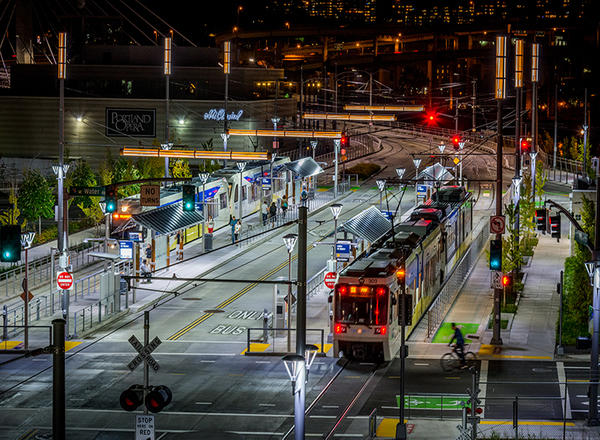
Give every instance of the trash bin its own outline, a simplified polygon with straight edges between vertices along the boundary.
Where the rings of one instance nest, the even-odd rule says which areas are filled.
[[[587,349],[591,348],[591,338],[587,336],[578,336],[576,339],[576,349]]]
[[[205,250],[212,250],[213,246],[213,235],[212,233],[208,233],[204,235],[205,243]]]

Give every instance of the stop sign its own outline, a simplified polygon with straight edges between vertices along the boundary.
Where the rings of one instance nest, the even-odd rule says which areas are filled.
[[[73,279],[72,275],[68,272],[60,272],[57,276],[57,285],[58,289],[63,290],[71,290],[73,287]]]
[[[324,282],[327,288],[332,289],[334,288],[336,280],[337,280],[337,273],[335,272],[329,272],[325,275],[324,280]]]

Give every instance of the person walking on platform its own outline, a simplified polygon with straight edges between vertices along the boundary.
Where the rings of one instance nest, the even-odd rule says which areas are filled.
[[[271,223],[271,225],[273,228],[275,224],[275,220],[277,212],[277,208],[275,202],[272,202],[269,208],[269,215]]]
[[[231,219],[229,224],[231,228],[231,236],[232,244],[235,243],[235,227],[237,223],[235,216],[231,216]]]

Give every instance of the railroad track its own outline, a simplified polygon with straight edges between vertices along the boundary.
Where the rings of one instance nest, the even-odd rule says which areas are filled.
[[[389,368],[390,363],[385,365],[370,363],[361,363],[344,359],[343,364],[317,395],[306,409],[305,414],[305,431],[307,436],[318,437],[329,440],[344,431],[354,414],[358,413],[359,408],[357,404],[364,392],[372,382],[378,370]],[[294,432],[293,422],[282,437],[282,440],[291,439]]]

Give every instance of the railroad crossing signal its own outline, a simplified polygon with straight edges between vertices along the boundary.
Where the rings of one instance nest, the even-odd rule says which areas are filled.
[[[150,354],[163,342],[157,337],[156,337],[149,343],[144,347],[134,334],[127,340],[134,348],[138,353],[138,354],[132,361],[128,363],[128,368],[132,371],[136,369],[142,362],[146,361],[154,371],[158,371],[160,367],[158,363]]]

